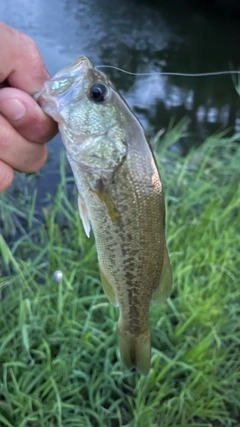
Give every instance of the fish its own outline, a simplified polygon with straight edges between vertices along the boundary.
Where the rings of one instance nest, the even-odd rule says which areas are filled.
[[[66,154],[72,169],[78,192],[78,207],[86,235],[89,236],[91,228],[95,238],[100,275],[104,291],[112,304],[119,307],[118,342],[122,361],[127,368],[136,370],[143,374],[147,374],[151,366],[151,345],[149,319],[149,312],[151,299],[157,304],[163,303],[169,296],[172,288],[172,271],[166,243],[165,230],[165,209],[162,183],[154,155],[142,126],[124,99],[107,76],[95,68],[90,60],[83,55],[61,70],[45,83],[42,89],[35,97],[42,109],[58,123],[60,133],[66,149]]]

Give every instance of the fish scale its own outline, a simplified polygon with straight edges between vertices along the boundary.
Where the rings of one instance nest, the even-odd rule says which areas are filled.
[[[134,367],[145,374],[149,371],[151,354],[150,335],[148,316],[150,303],[152,299],[157,303],[163,302],[170,294],[172,285],[172,273],[166,245],[165,232],[165,211],[162,184],[153,154],[146,138],[144,130],[132,111],[107,77],[95,69],[87,57],[81,57],[47,82],[36,98],[46,113],[59,122],[59,127],[75,179],[79,194],[79,210],[87,236],[91,227],[95,237],[100,273],[104,290],[112,303],[119,306],[118,339],[121,357],[126,366],[130,368]],[[69,82],[66,80],[69,73]]]

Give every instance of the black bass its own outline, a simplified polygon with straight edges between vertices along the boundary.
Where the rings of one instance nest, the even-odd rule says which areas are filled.
[[[161,304],[170,294],[172,283],[172,273],[165,240],[165,211],[162,185],[156,163],[143,128],[129,107],[108,78],[101,72],[95,69],[89,59],[83,56],[59,72],[50,80],[45,83],[42,91],[35,97],[45,112],[58,122],[61,135],[67,151],[67,156],[72,168],[79,194],[78,203],[80,215],[87,237],[92,227],[96,242],[100,273],[104,290],[112,304],[119,306],[120,314],[118,328],[118,335],[121,358],[128,368],[134,367],[143,373],[147,373],[150,367],[151,351],[148,315],[151,300]]]

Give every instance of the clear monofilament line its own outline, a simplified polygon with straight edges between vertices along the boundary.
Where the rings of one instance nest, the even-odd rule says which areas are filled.
[[[188,73],[168,72],[152,72],[136,73],[125,70],[115,66],[107,65],[99,65],[94,68],[100,69],[98,68],[111,68],[129,75],[138,76],[149,76],[153,75],[172,76],[193,77],[206,77],[210,76],[227,75],[231,75],[240,74],[240,70],[231,70],[233,71],[228,70],[212,72],[198,73]]]

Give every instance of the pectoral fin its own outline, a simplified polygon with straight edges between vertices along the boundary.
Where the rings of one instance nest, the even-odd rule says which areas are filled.
[[[162,271],[159,285],[158,286],[154,292],[152,298],[155,304],[159,304],[165,301],[170,295],[172,287],[172,271],[168,253],[166,246],[165,245],[164,254],[164,258]]]
[[[92,192],[97,195],[102,202],[105,206],[107,210],[109,216],[113,222],[119,222],[120,218],[120,216],[111,197],[105,188],[104,185],[103,181],[100,179],[98,179],[95,185],[93,189],[92,187]]]
[[[113,287],[112,286],[107,279],[105,275],[100,266],[99,265],[100,274],[103,287],[104,290],[108,298],[113,305],[118,306],[118,304]]]
[[[78,204],[79,212],[83,225],[85,232],[88,238],[90,235],[90,228],[91,230],[90,222],[89,220],[86,206],[80,194],[78,194]]]

